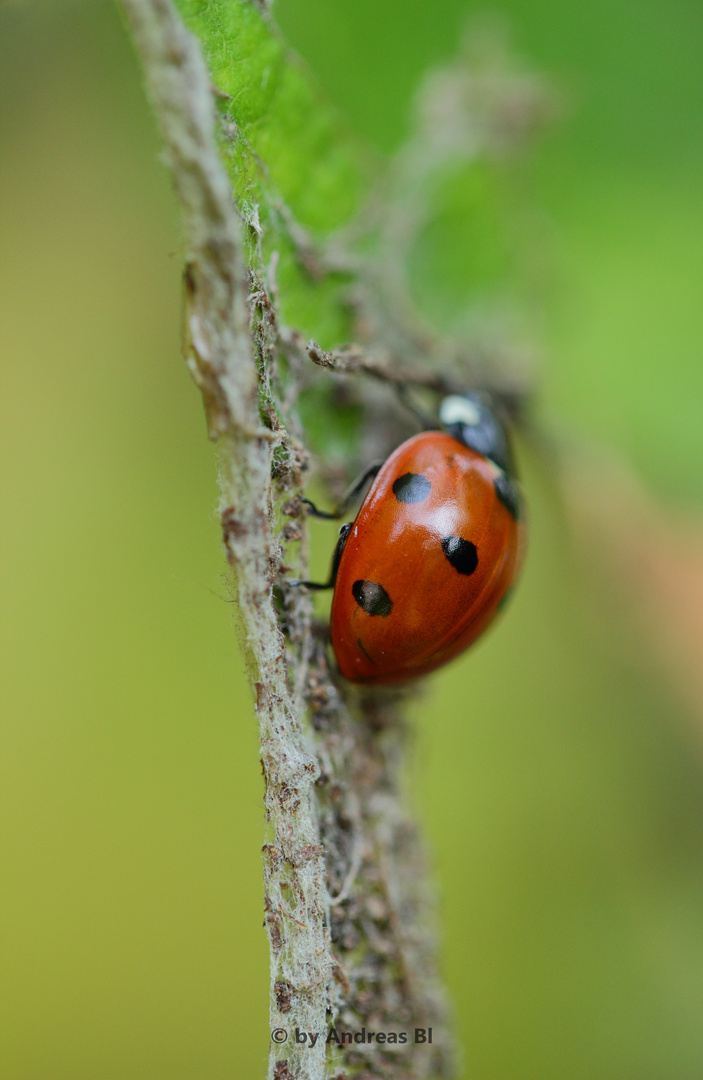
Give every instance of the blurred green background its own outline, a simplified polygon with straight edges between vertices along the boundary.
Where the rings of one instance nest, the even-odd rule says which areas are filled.
[[[107,0],[9,3],[0,8],[0,305],[2,332],[1,457],[2,929],[0,1073],[9,1080],[201,1080],[262,1076],[267,1052],[267,948],[261,924],[261,784],[253,710],[236,645],[215,517],[214,464],[200,402],[180,359],[180,268],[177,212],[123,26]],[[703,1073],[703,803],[702,767],[676,692],[655,676],[610,611],[594,604],[548,478],[526,461],[533,536],[525,578],[509,617],[487,639],[434,681],[421,711],[414,769],[414,799],[425,815],[441,886],[445,964],[468,1080],[698,1080]],[[545,412],[623,452],[663,501],[699,510],[703,501],[703,302],[703,9],[693,0],[566,4],[551,0],[501,0],[518,51],[558,80],[570,115],[537,155],[533,197],[549,223],[551,267],[540,316],[546,357],[541,390]],[[427,66],[451,56],[471,5],[459,0],[278,0],[278,20],[357,131],[386,153],[403,140],[412,93]]]

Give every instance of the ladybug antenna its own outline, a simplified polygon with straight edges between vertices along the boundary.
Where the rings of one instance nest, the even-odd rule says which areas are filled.
[[[431,417],[420,408],[412,399],[409,393],[407,384],[400,382],[396,382],[394,387],[401,403],[418,421],[424,430],[429,431],[436,431],[438,426],[437,420]]]

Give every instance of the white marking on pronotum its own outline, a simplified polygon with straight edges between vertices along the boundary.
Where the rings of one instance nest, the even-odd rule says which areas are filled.
[[[461,423],[473,426],[479,424],[481,417],[480,409],[475,403],[466,398],[459,395],[450,395],[441,402],[439,413],[442,424],[448,426]]]
[[[505,475],[505,471],[495,462],[489,458],[485,459],[490,469],[494,481],[500,477]]]

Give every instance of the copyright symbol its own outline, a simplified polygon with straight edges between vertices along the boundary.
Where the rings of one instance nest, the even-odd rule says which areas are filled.
[[[281,1028],[277,1028],[272,1031],[271,1037],[273,1042],[278,1044],[282,1044],[287,1040],[288,1034],[286,1029]]]

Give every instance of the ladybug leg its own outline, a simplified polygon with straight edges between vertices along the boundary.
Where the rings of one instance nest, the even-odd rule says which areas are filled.
[[[369,480],[375,477],[381,469],[383,462],[375,462],[369,466],[361,476],[350,487],[335,510],[331,512],[320,511],[307,497],[300,500],[308,507],[308,515],[321,519],[332,520],[337,520],[345,514],[351,504],[360,493]]]
[[[341,527],[338,540],[335,549],[332,560],[329,579],[324,583],[319,583],[308,581],[294,580],[288,582],[293,586],[304,586],[309,589],[320,591],[333,588],[334,587],[341,558],[347,539],[353,523],[347,523]]]

